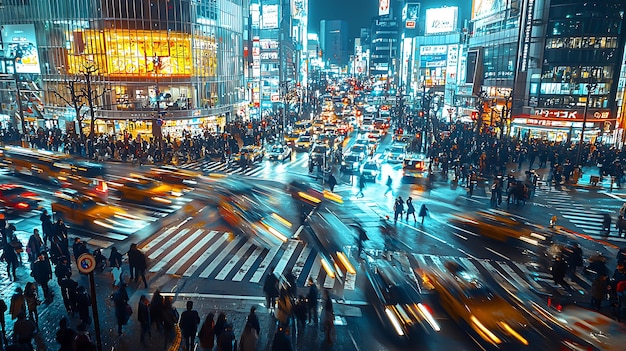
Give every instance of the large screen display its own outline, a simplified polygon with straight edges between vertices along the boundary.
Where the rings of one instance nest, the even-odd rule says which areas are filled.
[[[473,0],[472,13],[472,20],[484,18],[494,14],[505,10],[507,6],[507,0]]]
[[[177,77],[188,77],[192,75],[207,76],[215,76],[217,67],[217,44],[214,37],[196,36],[192,38],[191,34],[161,31],[105,29],[75,31],[69,34],[71,45],[68,51],[68,70],[70,74],[79,74],[86,65],[96,65],[98,73],[106,76],[147,77],[162,76]]]
[[[18,73],[28,73],[41,74],[40,63],[34,25],[32,24],[21,24],[17,25],[4,25],[0,27],[3,42],[5,46],[5,58],[15,59],[15,71]]]
[[[458,7],[444,7],[442,8],[430,8],[425,11],[425,34],[439,34],[453,32],[457,30]]]

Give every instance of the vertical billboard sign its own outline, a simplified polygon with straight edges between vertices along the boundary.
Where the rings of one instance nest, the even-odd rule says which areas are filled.
[[[488,17],[497,13],[505,11],[507,6],[508,0],[473,0],[472,13],[472,20],[482,19]]]
[[[419,16],[420,4],[418,3],[407,3],[403,9],[402,14],[402,20],[405,24],[405,28],[411,29],[415,29],[417,21]]]
[[[279,16],[278,9],[278,5],[263,5],[262,8],[261,29],[274,29],[278,28],[278,22]]]
[[[459,44],[453,44],[448,46],[448,50],[446,70],[446,76],[447,74],[446,80],[450,80],[450,83],[456,83],[457,71],[458,62],[459,58]]]
[[[252,25],[253,28],[259,28],[260,24],[260,19],[261,15],[260,10],[260,5],[257,3],[254,3],[250,4],[250,10]]]
[[[526,4],[526,11],[523,24],[524,25],[523,34],[523,40],[521,56],[521,62],[520,71],[525,72],[528,68],[529,54],[532,32],[533,25],[534,13],[535,0],[529,0]]]
[[[479,56],[479,50],[470,50],[467,54],[466,70],[465,75],[465,84],[474,84],[475,80],[477,67]]]
[[[390,0],[379,0],[379,16],[384,16],[389,15],[390,11]]]
[[[304,0],[291,0],[291,7],[292,17],[295,19],[301,20],[307,17],[307,9],[308,1]]]
[[[3,25],[0,30],[5,48],[5,58],[15,59],[15,69],[16,73],[23,73],[40,74],[41,72],[34,24],[21,24],[17,25]]]

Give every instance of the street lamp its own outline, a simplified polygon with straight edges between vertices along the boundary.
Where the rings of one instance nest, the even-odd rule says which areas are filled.
[[[585,132],[586,128],[587,116],[591,95],[598,85],[598,83],[593,80],[595,71],[595,69],[590,76],[589,81],[586,85],[587,91],[586,100],[584,108],[583,119],[583,123],[581,131],[581,134],[578,147],[577,160],[576,165],[581,168],[582,164],[582,160],[581,159]]]

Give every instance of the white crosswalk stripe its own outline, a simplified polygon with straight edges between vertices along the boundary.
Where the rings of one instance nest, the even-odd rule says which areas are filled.
[[[324,286],[332,288],[338,279],[330,279],[321,267],[320,257],[316,251],[303,242],[296,240],[290,240],[284,245],[269,250],[256,246],[245,237],[238,237],[226,232],[214,231],[201,228],[182,228],[172,227],[167,228],[144,241],[138,246],[146,255],[150,262],[148,271],[152,273],[159,273],[221,281],[228,281],[259,284],[269,274],[271,270],[277,274],[286,274],[291,271],[296,277],[300,285],[304,285],[309,278],[319,282],[324,282]]]

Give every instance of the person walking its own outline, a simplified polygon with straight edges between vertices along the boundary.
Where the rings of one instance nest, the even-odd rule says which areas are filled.
[[[314,278],[309,278],[308,282],[309,288],[307,295],[307,309],[308,320],[309,324],[318,324],[318,307],[319,291],[317,286],[313,279]]]
[[[17,287],[14,294],[11,296],[9,311],[13,320],[17,319],[20,314],[26,314],[26,303],[22,288],[21,287]]]
[[[122,281],[122,256],[115,247],[111,247],[111,252],[109,258],[109,266],[111,267],[111,271],[113,276],[113,286],[119,286]]]
[[[88,324],[84,323],[79,324],[73,346],[75,350],[96,351],[96,347],[93,343],[89,334],[88,329],[87,331]]]
[[[21,313],[17,316],[17,320],[14,325],[13,334],[15,342],[25,350],[33,350],[32,341],[37,330],[35,323],[27,318],[25,313]]]
[[[289,322],[292,316],[293,310],[293,305],[291,297],[286,289],[282,288],[280,291],[280,296],[277,303],[277,307],[276,318],[281,326],[285,326],[288,327],[290,323]]]
[[[328,345],[332,345],[334,336],[334,309],[332,301],[329,292],[326,288],[324,291],[323,306],[322,323],[325,337],[323,342]]]
[[[278,296],[279,291],[278,290],[278,280],[274,272],[274,267],[270,267],[269,271],[264,281],[263,290],[266,296],[266,306],[271,313],[273,312],[276,300]]]
[[[388,177],[386,181],[386,184],[387,188],[384,194],[385,197],[387,194],[387,193],[391,192],[393,197],[393,180],[389,174]]]
[[[145,336],[148,335],[151,339],[151,324],[150,307],[150,303],[148,299],[147,299],[145,295],[141,295],[138,305],[137,312],[137,318],[140,325],[140,340],[142,344],[145,344]]]
[[[552,274],[555,284],[559,284],[565,288],[569,288],[569,285],[564,279],[566,275],[568,267],[566,263],[561,256],[556,256],[554,260],[551,267]]]
[[[36,283],[41,286],[43,293],[44,298],[47,303],[52,302],[52,294],[49,287],[48,283],[52,278],[52,270],[51,265],[49,261],[46,256],[43,252],[39,254],[37,261],[34,262],[31,267],[31,273]]]
[[[13,246],[9,243],[5,243],[3,247],[2,259],[6,262],[7,274],[10,281],[12,276],[14,281],[18,280],[16,273],[17,266],[19,265],[19,259],[17,254]]]
[[[151,322],[155,324],[158,332],[163,332],[163,318],[164,300],[159,289],[157,289],[153,294],[152,298],[150,302],[150,306],[149,311],[150,309]]]
[[[7,345],[8,341],[6,337],[6,326],[5,313],[8,309],[8,307],[3,299],[0,299],[0,326],[2,334],[0,337],[0,345]]]
[[[225,313],[224,312],[220,312],[214,325],[213,330],[216,342],[218,341],[221,334],[224,330],[227,323],[227,318]]]
[[[260,335],[260,323],[258,318],[256,314],[256,306],[252,306],[250,309],[249,316],[248,314],[246,322],[250,324],[255,331],[256,331],[257,335]]]
[[[91,296],[83,286],[78,286],[77,290],[76,299],[76,306],[79,317],[81,320],[82,324],[89,325],[91,324],[91,319],[89,311],[89,307],[91,306]]]
[[[429,215],[429,210],[425,204],[422,204],[420,208],[418,216],[421,218],[421,224],[425,223],[424,222],[425,217]]]
[[[33,232],[29,238],[26,248],[27,254],[28,254],[28,258],[31,263],[35,262],[41,251],[44,246],[42,238],[39,234],[39,230],[35,228]]]
[[[226,323],[223,332],[221,332],[217,341],[217,351],[237,351],[237,342],[233,331],[233,327],[231,323]]]
[[[37,293],[37,289],[36,285],[32,282],[28,282],[24,289],[24,297],[28,310],[28,315],[30,319],[37,325],[39,324],[39,316],[37,307],[41,302],[38,298]]]
[[[59,328],[56,333],[56,341],[60,346],[59,351],[75,351],[73,345],[76,334],[72,328],[68,327],[68,321],[65,316],[60,319],[59,324]]]
[[[59,284],[62,296],[63,301],[66,311],[69,315],[73,317],[77,312],[77,293],[78,283],[72,279],[68,276],[64,276],[59,280]]]
[[[257,344],[259,337],[258,333],[249,322],[247,322],[241,335],[239,341],[239,351],[257,351]]]
[[[125,283],[121,283],[118,290],[110,296],[114,304],[115,315],[117,324],[118,336],[122,336],[122,327],[127,324],[130,316],[128,312],[128,305],[129,297],[127,292]]]
[[[337,184],[337,181],[335,177],[332,173],[330,173],[328,178],[328,182],[329,186],[331,192],[334,192],[334,189]]]
[[[147,261],[146,257],[144,253],[140,251],[136,243],[132,243],[130,249],[127,254],[128,256],[128,262],[130,270],[130,278],[134,280],[136,284],[140,276],[142,280],[146,289],[148,288],[147,279],[146,281],[145,272],[147,268]]]
[[[402,218],[402,215],[404,211],[404,202],[403,200],[400,196],[395,200],[394,205],[394,224],[397,223],[398,217]]]
[[[199,342],[199,347],[200,351],[212,351],[214,346],[215,337],[214,332],[214,324],[215,326],[214,317],[214,313],[208,313],[202,325],[198,334]]]
[[[409,216],[412,215],[414,219],[414,222],[416,222],[415,209],[414,204],[413,206],[413,201],[412,197],[409,196],[406,202],[407,207],[406,216],[406,220],[408,223]]]
[[[192,350],[191,346],[195,344],[195,337],[197,332],[198,326],[201,321],[198,312],[195,310],[193,310],[193,301],[186,301],[186,310],[182,312],[180,317],[179,324],[181,331],[182,337],[187,350]]]
[[[293,350],[289,336],[289,332],[288,328],[279,327],[275,333],[272,342],[272,346],[271,351],[291,351]]]
[[[364,195],[363,191],[365,187],[365,178],[363,174],[360,174],[359,178],[358,179],[358,188],[359,190],[356,195],[357,198],[362,198]]]
[[[603,223],[602,221],[603,229],[604,233],[605,231],[605,236],[607,236],[607,238],[610,234],[610,231],[612,219],[610,215],[611,214],[605,213],[603,215]]]
[[[74,255],[75,262],[78,262],[78,258],[83,254],[89,252],[85,243],[78,237],[76,237],[72,246],[72,250]]]
[[[175,325],[179,319],[179,315],[177,311],[173,306],[173,302],[172,297],[168,296],[164,297],[163,312],[163,318],[164,342],[166,347],[174,339],[175,335]]]
[[[591,308],[597,311],[601,310],[602,301],[606,298],[608,283],[606,274],[599,274],[594,280],[591,287]]]
[[[44,247],[47,247],[47,241],[52,238],[50,238],[53,233],[53,225],[51,216],[48,213],[47,209],[43,209],[41,214],[39,218],[41,222],[42,231],[43,237],[43,243]]]

